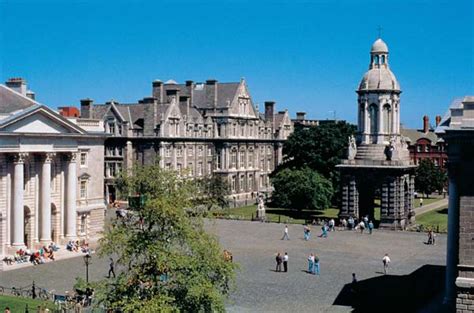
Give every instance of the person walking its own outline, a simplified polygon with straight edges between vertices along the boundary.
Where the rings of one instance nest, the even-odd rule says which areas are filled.
[[[388,272],[388,268],[391,261],[388,255],[389,254],[385,254],[385,255],[382,260],[384,269],[384,274],[385,276]]]
[[[276,256],[276,270],[274,271],[278,272],[281,272],[282,257],[280,253],[278,252]]]
[[[361,221],[358,226],[359,226],[361,234],[364,232],[365,227],[365,223],[362,221]]]
[[[116,276],[114,270],[114,262],[112,258],[110,258],[109,261],[110,261],[109,264],[109,269],[107,278],[111,278],[111,273],[115,279]]]
[[[313,268],[315,259],[313,253],[311,253],[308,258],[308,273],[313,273]]]
[[[424,206],[423,205],[423,199],[424,198],[420,197],[419,204],[420,207]]]
[[[318,237],[327,238],[327,232],[328,226],[325,224],[324,224],[321,229],[322,231],[321,235]]]
[[[304,225],[304,239],[305,241],[309,240],[309,235],[308,237],[309,231],[309,227],[306,225]]]
[[[320,261],[318,256],[316,254],[314,257],[314,258],[313,274],[314,274],[319,276],[320,274]]]
[[[289,226],[285,225],[284,234],[281,240],[290,240],[289,234],[288,227]]]
[[[283,257],[283,264],[284,272],[288,272],[288,261],[289,259],[288,254],[286,251],[285,254]]]
[[[372,233],[374,226],[373,222],[371,221],[369,221],[368,226],[369,234],[373,234]]]

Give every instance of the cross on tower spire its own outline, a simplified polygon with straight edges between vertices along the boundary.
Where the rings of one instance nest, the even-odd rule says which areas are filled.
[[[382,27],[380,25],[377,27],[378,33],[378,38],[381,38],[382,31]]]

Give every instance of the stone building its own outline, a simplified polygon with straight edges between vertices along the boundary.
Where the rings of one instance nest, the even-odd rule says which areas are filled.
[[[24,79],[11,79],[4,85],[0,84],[0,241],[1,255],[10,255],[20,248],[36,248],[52,241],[60,243],[70,239],[95,239],[103,227],[104,216],[103,177],[97,173],[103,173],[103,134],[92,134],[45,106],[34,100],[33,93],[28,91]]]
[[[383,40],[379,38],[373,44],[371,49],[369,69],[364,75],[357,91],[358,97],[358,130],[357,139],[353,138],[349,139],[348,159],[338,166],[340,170],[342,183],[342,200],[340,204],[340,217],[346,218],[350,216],[362,217],[368,215],[370,219],[374,219],[374,198],[377,193],[381,196],[381,227],[402,228],[414,218],[413,202],[414,192],[414,175],[415,167],[410,159],[407,144],[400,133],[400,86],[395,76],[391,71],[389,65],[389,49]]]
[[[474,312],[474,247],[473,243],[474,235],[474,190],[472,186],[474,174],[474,96],[467,96],[463,99],[454,101],[450,107],[449,113],[443,120],[436,132],[447,142],[449,189],[448,226],[446,289],[445,302],[456,307],[457,312]]]
[[[444,169],[447,161],[447,154],[445,141],[435,133],[435,129],[441,121],[441,116],[436,116],[436,126],[431,127],[428,116],[423,116],[423,127],[420,129],[401,128],[401,134],[407,142],[410,156],[415,165],[419,164],[421,160],[428,159],[432,161],[437,166]]]
[[[245,81],[226,83],[220,83],[215,80],[208,80],[204,83],[189,81],[182,85],[170,80],[165,83],[153,81],[151,95],[135,103],[125,104],[112,101],[99,105],[88,99],[81,100],[81,119],[98,119],[104,122],[107,138],[105,142],[105,193],[109,201],[115,200],[116,194],[114,181],[118,173],[125,168],[129,168],[134,164],[146,164],[158,159],[162,167],[175,170],[180,174],[195,178],[211,175],[220,175],[228,181],[231,188],[231,204],[236,205],[250,203],[255,200],[257,193],[270,191],[269,175],[282,160],[282,144],[294,128],[287,111],[275,112],[275,103],[271,101],[264,102],[265,113],[261,114],[253,102]]]

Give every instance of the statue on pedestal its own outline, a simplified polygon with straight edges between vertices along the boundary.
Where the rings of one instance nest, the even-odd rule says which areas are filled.
[[[257,219],[259,219],[263,221],[265,218],[265,210],[263,197],[261,195],[259,196],[258,197],[257,214]]]
[[[352,134],[349,138],[348,155],[348,159],[350,160],[354,160],[357,153],[357,148],[355,139],[353,135]]]

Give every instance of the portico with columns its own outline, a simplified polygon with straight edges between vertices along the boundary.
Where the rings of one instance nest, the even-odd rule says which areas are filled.
[[[70,240],[80,240],[95,241],[103,228],[105,203],[103,195],[103,181],[104,161],[103,135],[89,132],[45,106],[27,97],[10,86],[0,85],[0,258],[6,255],[12,255],[20,248],[36,249],[54,242],[61,245]]]

